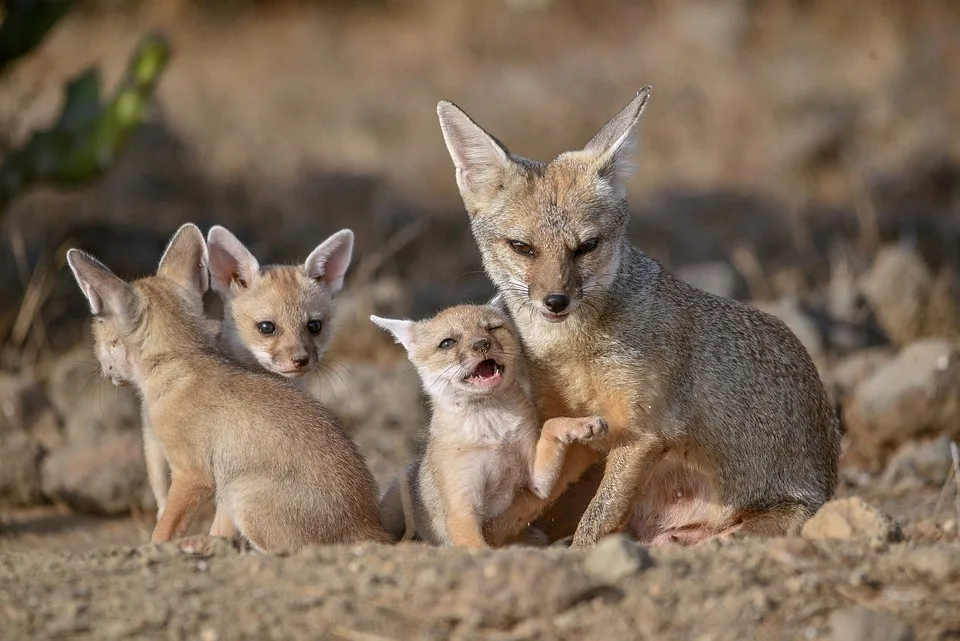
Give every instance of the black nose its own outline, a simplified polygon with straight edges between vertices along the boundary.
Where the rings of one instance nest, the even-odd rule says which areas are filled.
[[[569,307],[570,300],[568,296],[563,294],[551,294],[546,296],[543,300],[545,307],[551,312],[557,314],[561,313]]]
[[[474,342],[472,346],[473,350],[481,354],[485,354],[490,348],[490,341],[487,339],[479,339]]]
[[[308,364],[310,360],[309,356],[301,356],[292,359],[293,364],[299,369],[304,367]]]

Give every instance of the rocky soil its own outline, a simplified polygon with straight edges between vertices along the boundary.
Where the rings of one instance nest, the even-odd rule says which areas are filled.
[[[853,640],[960,639],[960,465],[954,452],[960,435],[960,78],[948,71],[960,52],[960,12],[951,0],[929,0],[909,9],[893,0],[796,3],[602,0],[589,11],[573,1],[226,3],[219,9],[155,0],[136,3],[87,2],[34,56],[0,79],[0,118],[14,143],[54,112],[61,82],[96,61],[115,79],[138,34],[155,25],[168,31],[177,52],[151,118],[121,163],[100,185],[73,192],[37,191],[17,201],[0,223],[0,638],[399,639],[810,639]],[[135,396],[100,380],[86,333],[87,309],[62,263],[65,246],[87,248],[129,278],[152,270],[170,232],[185,221],[226,224],[265,262],[297,260],[331,232],[348,225],[358,233],[357,256],[335,320],[337,340],[313,390],[338,413],[382,485],[413,454],[426,416],[418,381],[401,351],[366,317],[424,315],[446,305],[489,296],[432,110],[438,98],[453,98],[517,152],[543,159],[581,143],[641,85],[655,87],[642,130],[641,171],[630,187],[634,240],[685,279],[715,293],[747,301],[784,319],[813,355],[846,429],[839,495],[796,538],[716,541],[692,548],[643,549],[617,536],[588,551],[517,548],[475,553],[413,545],[315,548],[290,557],[259,555],[208,540],[188,554],[175,545],[147,546],[155,507],[146,485]]]

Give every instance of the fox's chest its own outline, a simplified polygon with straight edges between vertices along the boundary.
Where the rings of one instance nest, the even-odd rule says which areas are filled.
[[[598,358],[589,362],[579,359],[553,358],[535,362],[534,377],[539,406],[544,420],[556,417],[581,417],[597,415],[605,419],[613,435],[630,427],[643,399],[627,368]]]

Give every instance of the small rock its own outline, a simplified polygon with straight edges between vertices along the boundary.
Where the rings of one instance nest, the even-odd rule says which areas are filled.
[[[589,574],[598,579],[604,581],[614,582],[653,566],[653,560],[645,548],[641,546],[624,534],[616,534],[604,538],[596,544],[594,548],[589,551],[584,562],[584,567]]]
[[[940,547],[924,546],[909,551],[905,558],[905,564],[919,573],[928,577],[935,583],[942,584],[953,580],[960,572],[960,553],[954,549]]]
[[[0,504],[16,505],[20,506],[33,505],[42,502],[40,467],[44,452],[40,446],[23,432],[5,437],[0,444]]]
[[[50,500],[62,502],[79,511],[99,515],[114,515],[124,513],[135,507],[152,511],[151,506],[141,504],[148,493],[143,490],[147,483],[141,440],[139,432],[114,434],[98,444],[68,445],[50,454],[42,463],[42,491]]]
[[[943,532],[936,522],[930,519],[924,519],[909,524],[904,529],[904,534],[907,539],[914,541],[937,541],[942,538]]]
[[[829,371],[824,381],[831,396],[835,402],[840,402],[851,393],[862,382],[868,378],[879,368],[894,358],[895,350],[885,347],[875,347],[859,350],[850,354],[837,362]]]
[[[824,356],[824,344],[822,335],[815,322],[803,309],[798,299],[794,296],[787,296],[775,301],[755,301],[751,303],[757,308],[778,318],[785,323],[790,330],[794,333],[808,351],[812,359],[816,362],[821,362]]]
[[[950,448],[951,440],[944,435],[935,440],[926,442],[913,442],[904,444],[891,458],[883,477],[883,481],[890,486],[909,484],[917,485],[930,484],[942,484],[952,469],[952,458]]]
[[[49,408],[49,403],[41,385],[31,380],[9,374],[0,374],[0,438],[5,434],[20,431],[27,431],[41,414]]]
[[[830,623],[832,631],[832,640],[837,641],[913,641],[914,635],[912,628],[885,613],[871,610],[861,606],[856,606],[849,608],[834,611],[830,616]]]
[[[957,520],[953,519],[949,519],[945,521],[941,527],[941,529],[945,534],[950,535],[958,531],[958,525]]]
[[[805,538],[811,540],[861,540],[876,544],[901,540],[902,533],[898,524],[879,510],[857,497],[852,497],[830,501],[822,506],[819,511],[804,524],[801,534]]]
[[[861,456],[881,464],[896,446],[923,433],[943,434],[948,437],[960,437],[960,348],[948,341],[937,339],[926,339],[907,346],[892,360],[876,369],[867,379],[858,384],[843,406],[843,418],[852,445]]]
[[[745,292],[745,287],[742,279],[737,271],[728,263],[721,261],[690,264],[679,267],[676,271],[676,276],[691,285],[709,293],[726,298],[736,298],[742,296]]]
[[[877,254],[871,269],[862,279],[861,288],[881,327],[894,344],[903,345],[923,338],[936,337],[955,339],[960,337],[960,319],[955,290],[956,286],[952,272],[948,268],[934,275],[917,250],[904,244],[897,244],[882,248]]]

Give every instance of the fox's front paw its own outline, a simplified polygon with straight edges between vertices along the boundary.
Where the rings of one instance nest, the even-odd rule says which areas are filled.
[[[597,416],[581,419],[574,425],[560,434],[560,440],[565,443],[582,442],[589,442],[606,436],[609,430],[608,425],[603,418]]]

